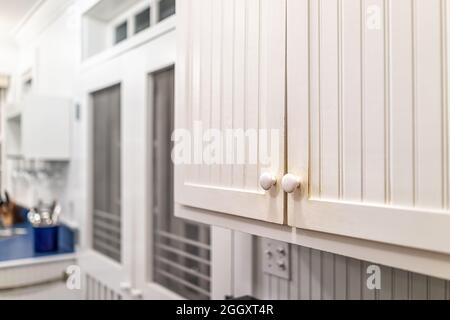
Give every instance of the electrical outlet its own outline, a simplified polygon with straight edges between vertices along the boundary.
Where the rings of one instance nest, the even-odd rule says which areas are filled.
[[[267,274],[275,276],[283,279],[290,280],[290,245],[287,243],[268,239],[264,239],[263,242],[263,272]]]

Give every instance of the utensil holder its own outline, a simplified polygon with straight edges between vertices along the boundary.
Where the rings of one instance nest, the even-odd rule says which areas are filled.
[[[59,226],[49,226],[47,227],[34,227],[34,245],[36,253],[43,253],[54,252],[58,251],[58,240]]]

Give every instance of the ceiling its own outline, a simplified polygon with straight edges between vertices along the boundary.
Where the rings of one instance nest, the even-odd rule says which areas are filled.
[[[43,0],[0,0],[0,38],[8,38],[11,34],[24,18],[31,12],[33,8],[39,4]]]

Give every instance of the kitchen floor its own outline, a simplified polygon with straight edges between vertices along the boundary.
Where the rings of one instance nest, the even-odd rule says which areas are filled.
[[[10,290],[4,291],[0,291],[0,300],[82,300],[82,295],[81,291],[77,290],[68,290],[64,282],[60,281],[42,285],[20,289]]]

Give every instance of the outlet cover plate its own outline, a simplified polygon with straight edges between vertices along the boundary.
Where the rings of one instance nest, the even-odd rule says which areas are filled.
[[[264,239],[262,248],[263,260],[263,272],[266,274],[278,277],[283,279],[290,280],[290,245],[287,243],[268,239]]]

